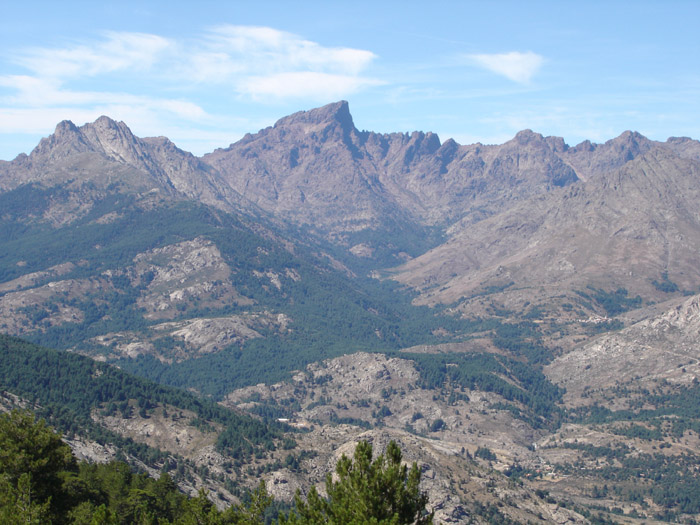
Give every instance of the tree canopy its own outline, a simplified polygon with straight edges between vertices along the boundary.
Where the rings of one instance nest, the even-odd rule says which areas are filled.
[[[336,465],[336,481],[329,473],[325,483],[328,499],[321,498],[316,489],[312,487],[305,502],[298,493],[296,498],[296,510],[280,520],[281,524],[298,525],[325,523],[333,525],[367,524],[378,525],[395,525],[410,524],[423,525],[432,524],[433,515],[426,510],[428,499],[426,494],[420,491],[420,470],[414,462],[410,469],[402,461],[402,454],[398,445],[391,440],[385,452],[372,460],[373,445],[363,440],[357,446],[352,460],[343,455]]]
[[[43,522],[50,518],[58,519],[65,511],[74,494],[75,482],[78,466],[70,448],[41,420],[36,422],[32,413],[23,411],[14,411],[0,418],[0,514],[6,523],[14,521],[8,513],[8,509],[14,508],[18,519],[26,523]]]

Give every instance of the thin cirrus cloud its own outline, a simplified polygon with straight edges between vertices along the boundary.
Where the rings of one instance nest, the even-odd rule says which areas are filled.
[[[301,98],[306,97],[316,99],[338,99],[367,87],[382,84],[378,81],[354,76],[308,71],[281,73],[258,77],[250,77],[240,84],[238,88],[240,92],[248,95],[255,100],[270,98]]]
[[[291,33],[266,27],[225,25],[210,29],[206,39],[206,44],[209,49],[216,51],[224,51],[235,61],[248,69],[257,70],[290,71],[307,70],[333,72],[343,74],[360,74],[376,57],[375,53],[365,50],[350,48],[326,47]]]
[[[186,63],[189,77],[205,83],[225,83],[231,85],[237,93],[258,100],[269,98],[304,98],[318,100],[326,100],[344,96],[370,86],[383,84],[379,80],[361,75],[376,57],[371,51],[351,48],[325,47],[294,34],[267,27],[224,25],[214,28],[205,36],[200,47],[191,54]]]
[[[470,62],[509,79],[514,82],[521,84],[528,84],[540,69],[544,62],[544,58],[533,52],[520,52],[515,51],[511,52],[498,54],[474,54],[466,56]]]
[[[15,111],[22,111],[22,109],[76,108],[123,107],[142,107],[147,108],[151,111],[165,111],[177,117],[188,119],[200,119],[206,116],[204,110],[195,103],[184,100],[172,99],[120,92],[100,91],[75,91],[64,87],[61,81],[50,78],[45,78],[22,75],[0,76],[0,86],[16,90],[16,95],[5,100],[10,103]]]
[[[176,42],[157,35],[121,32],[104,32],[101,39],[57,48],[44,48],[34,47],[17,50],[5,59],[25,70],[24,74],[0,75],[0,114],[6,122],[12,122],[14,133],[35,133],[37,128],[50,129],[60,119],[70,119],[81,123],[86,116],[92,117],[108,113],[115,118],[122,119],[135,115],[148,115],[161,124],[167,119],[203,119],[207,113],[194,102],[147,92],[138,88],[136,78],[152,75],[160,64],[167,62],[176,50]],[[0,132],[8,132],[5,125],[0,125]],[[84,83],[87,78],[90,88]]]
[[[12,61],[30,70],[40,77],[59,78],[71,78],[97,75],[127,69],[148,70],[173,47],[173,42],[157,35],[138,33],[105,32],[103,41],[57,49],[39,48],[29,48],[17,54]]]
[[[30,86],[32,77],[38,83],[75,81],[85,77],[94,77],[116,72],[127,73],[136,72],[168,81],[191,82],[218,85],[226,82],[243,94],[252,95],[250,86],[259,85],[265,88],[263,95],[302,97],[303,91],[293,87],[289,89],[278,81],[286,77],[295,84],[305,77],[314,84],[307,93],[320,94],[325,85],[334,95],[343,81],[351,92],[362,86],[376,85],[379,81],[360,75],[377,56],[372,52],[360,49],[326,47],[293,34],[267,27],[225,25],[213,28],[202,36],[191,41],[178,41],[151,34],[106,32],[102,41],[58,49],[32,48],[21,51],[11,58],[14,63],[30,71],[32,75],[16,78],[18,88]],[[279,91],[273,91],[273,86],[279,86]]]

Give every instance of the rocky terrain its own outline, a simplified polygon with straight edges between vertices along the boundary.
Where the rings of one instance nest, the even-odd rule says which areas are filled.
[[[425,485],[438,508],[439,521],[464,522],[467,503],[490,501],[474,485],[484,485],[483,472],[472,465],[458,468],[443,468],[448,463],[444,455],[475,459],[479,465],[511,476],[511,490],[514,471],[526,487],[553,494],[557,501],[572,501],[584,508],[617,509],[619,517],[663,515],[664,506],[652,497],[629,501],[626,493],[631,486],[646,486],[623,476],[610,478],[609,469],[622,469],[628,462],[637,462],[634,476],[649,477],[649,470],[661,454],[665,461],[684,466],[689,458],[697,458],[700,435],[694,427],[677,434],[670,418],[660,422],[625,414],[624,418],[566,423],[554,430],[535,428],[502,409],[505,398],[480,390],[461,390],[459,393],[447,387],[439,391],[419,387],[419,375],[411,360],[361,352],[310,366],[281,384],[261,384],[231,392],[223,404],[243,410],[275,406],[291,425],[307,431],[299,445],[315,452],[337,453],[362,437],[388,434],[406,446],[411,457],[425,458],[425,447],[434,447],[431,460],[423,459],[430,470]],[[698,296],[657,318],[642,321],[615,335],[607,335],[557,359],[544,370],[554,382],[567,387],[563,405],[574,411],[582,405],[606,406],[613,410],[652,409],[651,400],[645,405],[643,392],[661,388],[673,393],[673,384],[689,386],[697,383],[697,347],[699,333],[693,322],[697,321]],[[334,462],[318,468],[318,459],[303,461],[304,475],[278,471],[269,478],[282,499],[298,488],[304,490],[310,481],[319,482]],[[547,515],[545,522],[574,520],[571,514]],[[502,488],[501,499],[523,498]],[[682,346],[668,351],[668,337]],[[445,499],[445,493],[434,486],[450,488],[446,493],[459,496]],[[520,523],[524,516],[505,513]],[[423,454],[412,456],[417,445]],[[694,464],[691,459],[689,474],[693,476]],[[456,487],[472,487],[464,493]]]
[[[47,188],[60,184],[66,195],[49,201],[41,217],[59,225],[88,213],[93,201],[112,191],[154,192],[162,198],[192,199],[221,209],[256,215],[262,213],[307,227],[347,249],[356,258],[371,258],[388,251],[396,264],[409,257],[421,256],[390,271],[390,276],[422,292],[420,302],[456,304],[467,314],[483,312],[483,305],[470,299],[488,290],[515,283],[508,292],[491,294],[493,302],[511,309],[528,301],[551,306],[561,315],[561,305],[577,298],[570,293],[588,285],[609,289],[624,288],[654,302],[664,297],[650,283],[664,275],[683,290],[697,290],[698,276],[692,258],[698,230],[697,215],[698,142],[690,139],[670,139],[665,143],[651,141],[637,133],[627,132],[603,144],[582,143],[572,148],[556,137],[544,137],[527,129],[503,145],[461,145],[429,133],[385,134],[357,131],[345,101],[285,117],[271,127],[198,159],[178,149],[164,138],[144,139],[133,136],[126,125],[103,117],[80,128],[65,121],[32,152],[0,167],[0,186],[7,191],[33,181]],[[430,249],[405,233],[433,226],[446,233],[445,243]],[[394,232],[392,237],[368,232]],[[391,237],[393,245],[381,247]]]
[[[361,427],[387,427],[404,430],[445,442],[458,443],[472,454],[481,446],[491,447],[507,464],[520,457],[529,446],[545,433],[534,430],[505,411],[494,408],[503,398],[495,394],[486,392],[460,392],[445,396],[419,386],[420,375],[412,361],[378,354],[356,353],[308,366],[306,370],[295,375],[290,382],[271,385],[257,385],[234,391],[225,398],[223,404],[247,410],[260,403],[290,407],[291,424],[300,426],[325,425],[336,422],[350,421]]]
[[[564,398],[571,404],[580,403],[592,404],[597,403],[627,408],[625,396],[615,395],[613,400],[606,401],[603,395],[616,389],[632,387],[636,390],[653,390],[661,385],[680,385],[687,386],[695,382],[700,374],[700,353],[697,346],[700,335],[700,296],[692,296],[679,305],[656,317],[645,319],[619,332],[605,334],[556,359],[544,369],[548,376],[568,390]]]

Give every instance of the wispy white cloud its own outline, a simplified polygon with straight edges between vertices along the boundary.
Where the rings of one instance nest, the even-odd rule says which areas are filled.
[[[83,76],[92,76],[127,69],[147,70],[155,63],[162,58],[167,51],[173,48],[174,43],[167,39],[157,35],[125,32],[105,32],[104,40],[87,44],[55,49],[43,48],[29,48],[13,57],[13,61],[43,78],[73,78]]]
[[[102,41],[56,49],[34,48],[23,50],[11,59],[15,63],[33,74],[0,79],[0,85],[13,86],[28,99],[47,87],[54,90],[85,77],[97,77],[117,72],[127,75],[136,73],[176,83],[183,87],[203,84],[216,86],[226,85],[235,93],[260,99],[265,97],[284,98],[330,98],[352,93],[363,87],[377,85],[380,81],[361,75],[377,56],[368,50],[339,47],[326,47],[297,35],[267,27],[223,25],[211,29],[198,37],[187,41],[176,41],[152,34],[107,32]],[[303,81],[307,82],[306,89],[297,88]],[[262,88],[259,92],[252,91],[255,86]]]
[[[524,84],[528,84],[544,63],[544,57],[530,51],[525,53],[514,51],[513,52],[498,54],[477,54],[467,55],[468,60],[473,63],[495,73],[503,76],[517,83]]]
[[[327,101],[353,93],[362,88],[380,84],[378,80],[362,75],[377,55],[367,50],[338,47],[325,47],[294,34],[267,27],[224,25],[211,29],[200,42],[198,46],[181,64],[188,77],[202,83],[228,84],[239,94],[260,100],[267,98],[297,98]]]
[[[25,109],[32,116],[35,110],[51,116],[54,110],[81,114],[85,111],[91,114],[98,108],[122,106],[132,108],[137,111],[147,110],[151,113],[158,111],[167,113],[174,117],[195,120],[206,120],[208,116],[205,110],[197,104],[187,100],[110,91],[83,91],[66,89],[61,81],[55,79],[17,75],[18,76],[0,76],[0,87],[15,89],[15,94],[0,98],[0,110],[7,110],[11,109],[10,113],[17,114]]]
[[[224,25],[212,29],[207,36],[208,47],[219,52],[223,51],[247,70],[268,71],[272,73],[284,71],[306,71],[327,72],[352,75],[358,75],[376,58],[375,54],[366,50],[338,47],[325,47],[294,34],[267,27]]]
[[[379,81],[355,76],[306,71],[297,72],[281,73],[257,77],[249,77],[239,85],[239,91],[257,100],[273,97],[280,98],[302,98],[307,97],[315,99],[338,99],[370,86],[383,84]]]
[[[107,114],[119,119],[133,117],[140,122],[165,123],[173,118],[194,121],[207,120],[208,116],[203,108],[188,100],[147,93],[129,81],[136,75],[146,78],[154,73],[155,67],[174,54],[176,43],[160,36],[138,33],[123,33],[107,32],[98,40],[57,48],[29,48],[15,52],[7,60],[25,69],[27,74],[0,75],[0,133],[32,133],[49,131],[59,120],[69,119],[79,123]],[[89,78],[91,90],[85,88],[84,80]],[[148,124],[145,128],[156,128]]]

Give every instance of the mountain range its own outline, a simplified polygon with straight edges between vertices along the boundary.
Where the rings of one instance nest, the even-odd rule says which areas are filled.
[[[647,487],[633,492],[630,472],[646,475],[664,461],[655,453],[700,455],[700,416],[680,400],[695,396],[698,334],[694,328],[700,282],[700,142],[686,137],[657,142],[629,130],[601,145],[586,141],[575,146],[525,129],[502,145],[461,145],[428,132],[380,134],[356,129],[347,101],[286,116],[270,127],[198,158],[163,137],[139,138],[123,123],[104,117],[79,127],[65,120],[30,153],[0,165],[0,331],[119,366],[122,370],[194,392],[269,421],[281,418],[319,427],[301,442],[312,451],[324,435],[339,447],[362,433],[387,428],[415,445],[428,437],[450,454],[481,454],[482,466],[514,474],[529,487],[552,492],[560,502],[571,501],[578,520],[591,509],[670,520],[693,514],[692,508]],[[440,497],[449,508],[440,519],[461,522],[459,484],[436,451],[449,490]],[[687,460],[667,460],[662,486],[682,476],[697,477]],[[270,477],[303,487],[323,469],[311,457],[307,473]],[[110,427],[143,439],[132,427],[110,419]],[[625,471],[615,480],[608,471],[614,464]],[[593,498],[609,482],[617,490]],[[631,448],[618,458],[617,446],[626,441]],[[633,467],[631,451],[646,462]],[[595,475],[571,467],[597,468]],[[384,353],[387,364],[373,359]]]
[[[70,210],[65,202],[44,212],[51,221],[71,221],[87,211],[91,199],[113,191],[153,192],[162,198],[185,199],[255,217],[261,214],[306,228],[361,257],[387,252],[386,239],[370,241],[372,232],[427,232],[443,236],[441,244],[432,239],[431,251],[414,239],[400,239],[387,250],[395,263],[412,260],[389,271],[394,278],[420,291],[422,302],[451,304],[484,288],[511,282],[531,288],[552,283],[558,290],[580,286],[624,287],[651,300],[660,299],[650,282],[664,274],[684,290],[694,290],[699,278],[692,260],[697,224],[696,193],[700,142],[685,138],[672,138],[661,144],[629,131],[603,144],[582,143],[571,148],[559,137],[545,137],[527,130],[502,145],[460,145],[451,140],[442,143],[434,133],[380,134],[356,130],[346,101],[282,118],[273,126],[200,158],[180,150],[166,138],[138,138],[124,125],[103,117],[80,128],[65,121],[30,154],[0,165],[0,186],[5,192],[31,182],[81,191]],[[502,299],[513,303],[512,293]]]

